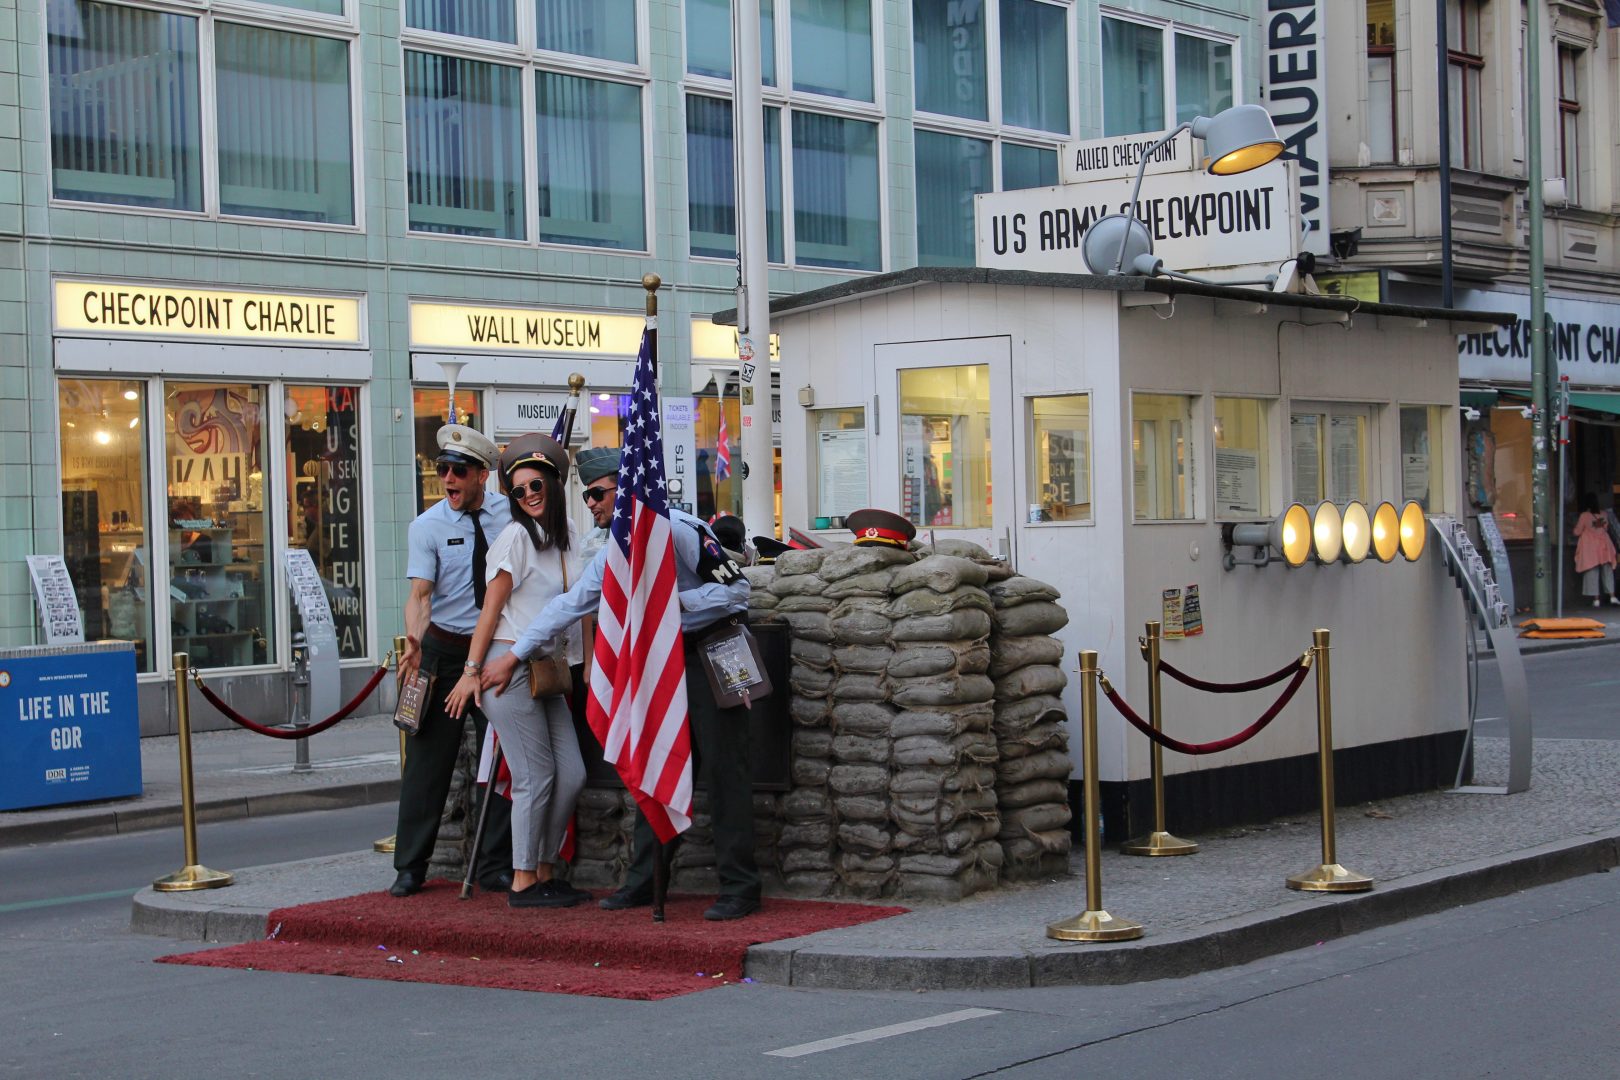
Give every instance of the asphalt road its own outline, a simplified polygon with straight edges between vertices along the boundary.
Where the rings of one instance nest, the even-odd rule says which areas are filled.
[[[178,864],[178,836],[154,832],[0,851],[0,1076],[157,1078],[203,1070],[247,1077],[694,1077],[927,1078],[1006,1077],[1261,1078],[1327,1070],[1338,1080],[1353,1078],[1612,1075],[1620,1040],[1613,1018],[1620,1014],[1620,874],[1595,875],[1418,920],[1226,971],[1140,985],[973,993],[858,993],[741,984],[651,1004],[511,992],[158,965],[153,958],[196,946],[128,934],[128,892]],[[355,849],[392,827],[390,807],[212,824],[201,831],[202,860],[226,868]]]
[[[1586,739],[1620,739],[1620,647],[1608,644],[1590,647],[1526,655],[1524,662],[1532,700],[1533,730],[1537,738]],[[1506,736],[1500,678],[1494,658],[1480,662],[1479,701],[1477,733],[1486,736]]]

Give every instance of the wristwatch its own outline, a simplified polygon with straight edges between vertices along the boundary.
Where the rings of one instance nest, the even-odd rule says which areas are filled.
[[[476,675],[481,673],[483,665],[480,663],[475,663],[468,661],[463,664],[463,673],[467,675]]]

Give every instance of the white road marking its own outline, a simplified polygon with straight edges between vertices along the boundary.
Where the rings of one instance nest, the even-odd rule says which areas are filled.
[[[813,1042],[801,1044],[767,1052],[766,1056],[792,1058],[878,1040],[973,1019],[997,1015],[1001,1011],[979,1008],[971,1008],[881,1027],[868,1029]]]
[[[363,767],[390,762],[397,762],[398,756],[396,751],[387,751],[374,753],[349,756],[311,762],[311,768],[315,770],[324,770]],[[268,775],[292,772],[292,764],[275,764],[222,770],[234,774],[247,774]]]

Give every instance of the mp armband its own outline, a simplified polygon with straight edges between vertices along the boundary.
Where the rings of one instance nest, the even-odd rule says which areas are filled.
[[[741,567],[728,555],[713,536],[697,525],[692,525],[699,534],[700,544],[698,564],[696,571],[698,577],[705,583],[711,582],[723,585],[729,585],[744,577]]]

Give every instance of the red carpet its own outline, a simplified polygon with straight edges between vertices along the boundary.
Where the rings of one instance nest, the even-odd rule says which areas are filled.
[[[166,963],[564,993],[638,1000],[657,1000],[742,980],[744,955],[748,946],[904,914],[905,908],[768,898],[762,911],[742,920],[714,923],[701,918],[713,896],[671,896],[663,925],[651,922],[650,907],[609,913],[588,902],[569,909],[509,909],[504,895],[479,892],[470,900],[459,900],[459,885],[438,879],[414,897],[401,900],[380,892],[272,911],[267,925],[280,930],[269,940],[159,958]]]

